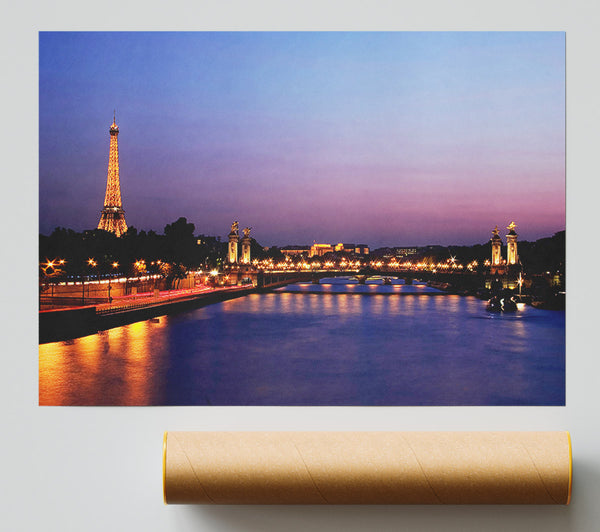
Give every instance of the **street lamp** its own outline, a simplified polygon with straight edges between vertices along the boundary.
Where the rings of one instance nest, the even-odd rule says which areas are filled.
[[[216,288],[217,283],[218,279],[219,271],[216,269],[214,269],[209,272],[209,273],[211,277],[210,281],[213,289]]]
[[[46,262],[41,262],[40,267],[44,275],[43,280],[50,285],[50,297],[54,297],[54,284],[52,280],[60,276],[63,272],[61,267],[67,262],[63,259],[50,259],[46,257]]]
[[[520,272],[519,275],[517,282],[518,282],[519,290],[519,299],[521,299],[521,293],[523,281],[522,274],[522,272]]]
[[[141,274],[145,272],[146,270],[146,263],[144,259],[139,259],[134,263],[134,267],[138,276],[141,277]]]
[[[114,274],[114,271],[118,269],[119,263],[115,261],[115,262],[112,263],[112,267],[113,269],[109,274],[108,295],[109,304],[112,303],[111,290],[112,286],[111,285],[111,279]]]
[[[82,279],[82,303],[85,304],[85,276],[83,276]],[[96,266],[97,265],[96,261],[92,258],[88,258],[87,263],[90,268],[90,269]]]
[[[137,283],[135,287],[136,295],[139,288],[140,290],[141,284],[141,274],[146,271],[146,264],[144,259],[138,259],[133,265],[134,270],[137,277]]]

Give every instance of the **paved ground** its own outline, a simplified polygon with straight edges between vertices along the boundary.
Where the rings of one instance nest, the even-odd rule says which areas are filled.
[[[97,304],[96,308],[98,312],[104,312],[124,310],[131,308],[137,308],[190,298],[205,294],[212,294],[239,289],[239,286],[228,286],[215,288],[208,286],[201,286],[192,289],[159,291],[157,296],[154,292],[148,292],[128,295],[115,298],[111,303]]]

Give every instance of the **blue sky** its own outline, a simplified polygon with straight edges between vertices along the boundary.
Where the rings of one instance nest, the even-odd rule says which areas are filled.
[[[158,232],[181,215],[196,225],[196,232],[225,236],[233,219],[253,227],[253,235],[264,245],[345,241],[382,245],[467,244],[486,242],[494,225],[504,227],[514,220],[521,238],[532,240],[565,229],[565,35],[559,32],[393,33],[59,33],[40,33],[40,232],[47,234],[58,225],[80,230],[96,227],[104,198],[108,160],[109,126],[116,108],[119,137],[122,196],[128,225]]]

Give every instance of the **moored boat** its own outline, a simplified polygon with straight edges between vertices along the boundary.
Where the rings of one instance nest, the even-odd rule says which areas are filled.
[[[489,300],[485,309],[491,312],[513,312],[517,310],[517,304],[513,296],[494,296]]]

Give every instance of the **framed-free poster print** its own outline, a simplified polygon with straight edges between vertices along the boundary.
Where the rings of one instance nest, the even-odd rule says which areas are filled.
[[[45,405],[564,406],[565,402],[565,32],[40,32],[39,37],[39,404]]]

